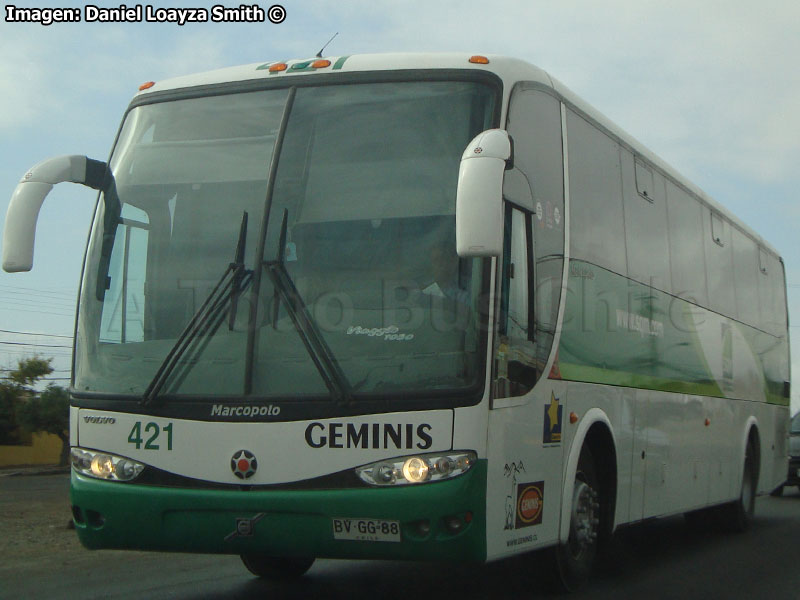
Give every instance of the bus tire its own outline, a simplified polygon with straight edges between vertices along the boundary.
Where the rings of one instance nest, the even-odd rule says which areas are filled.
[[[259,553],[248,553],[240,555],[241,559],[245,566],[252,574],[266,579],[277,580],[287,580],[299,578],[307,572],[315,561],[314,557],[308,558],[297,558],[275,557]]]
[[[753,440],[748,440],[746,448],[741,487],[739,498],[732,503],[724,507],[724,523],[726,528],[734,532],[740,533],[748,530],[754,517],[757,480],[756,452]]]
[[[571,503],[569,533],[566,543],[560,544],[554,549],[555,557],[556,588],[562,591],[575,591],[588,579],[591,574],[598,550],[598,537],[601,531],[600,518],[599,487],[594,459],[587,444],[581,450],[576,472]]]

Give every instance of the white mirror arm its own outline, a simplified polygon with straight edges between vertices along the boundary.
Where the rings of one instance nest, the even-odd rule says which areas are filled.
[[[3,269],[8,272],[30,271],[32,267],[36,224],[43,201],[55,184],[63,182],[71,182],[83,184],[96,189],[100,189],[104,180],[106,167],[105,163],[77,155],[71,155],[52,158],[39,163],[27,172],[20,181],[14,191],[7,212],[4,227],[2,249]]]

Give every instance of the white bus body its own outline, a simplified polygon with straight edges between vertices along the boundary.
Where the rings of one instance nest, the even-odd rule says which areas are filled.
[[[492,56],[391,54],[335,57],[249,65],[145,85],[130,105],[108,165],[75,157],[33,170],[14,193],[4,236],[4,269],[30,269],[36,214],[51,185],[69,179],[101,190],[84,269],[71,393],[72,497],[77,532],[86,547],[238,553],[255,574],[302,573],[316,557],[491,560],[552,546],[566,587],[585,579],[596,551],[617,527],[650,518],[711,507],[741,530],[752,516],[754,497],[781,484],[786,474],[789,389],[788,335],[783,262],[767,242],[545,72],[518,60]]]

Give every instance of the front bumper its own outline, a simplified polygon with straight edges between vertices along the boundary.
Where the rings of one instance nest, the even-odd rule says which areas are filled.
[[[102,548],[234,554],[257,552],[277,556],[298,556],[340,558],[420,559],[485,561],[486,557],[485,505],[487,463],[480,459],[467,474],[448,481],[400,487],[320,490],[240,489],[216,490],[150,486],[97,480],[71,472],[71,499],[76,530],[83,545],[90,549]],[[336,540],[333,534],[333,518],[361,518],[398,520],[401,525],[401,542]],[[464,519],[468,512],[472,517],[456,534],[447,528],[445,519],[455,516]],[[425,519],[430,523],[430,531],[424,534],[418,524]]]

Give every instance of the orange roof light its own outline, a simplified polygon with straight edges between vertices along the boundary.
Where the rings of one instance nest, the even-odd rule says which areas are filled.
[[[276,72],[285,71],[288,67],[289,66],[285,63],[277,63],[272,65],[268,68],[269,72]]]
[[[152,81],[150,81],[140,85],[138,89],[141,91],[148,89],[154,86],[156,82]]]
[[[330,61],[326,59],[319,59],[314,61],[311,65],[312,68],[323,68],[327,67],[331,65]]]
[[[469,58],[469,62],[471,63],[478,64],[489,64],[489,60],[487,57],[479,55],[474,55]]]

